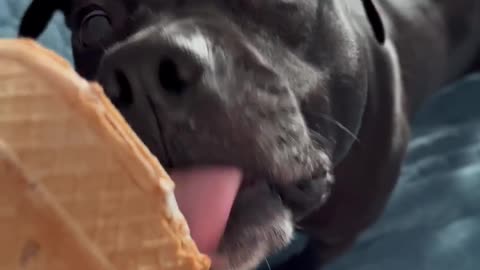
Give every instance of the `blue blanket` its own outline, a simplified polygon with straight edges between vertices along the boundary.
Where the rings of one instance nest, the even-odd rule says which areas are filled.
[[[419,114],[414,124],[413,136],[409,148],[408,157],[403,168],[402,176],[386,211],[380,221],[363,235],[354,249],[334,264],[327,270],[441,270],[480,270],[480,75],[473,75],[445,89],[430,102]],[[29,0],[0,0],[0,37],[15,37],[19,19]],[[62,24],[62,17],[57,15],[45,34],[41,37],[40,42],[56,51],[68,59],[72,59],[69,43],[69,34]]]

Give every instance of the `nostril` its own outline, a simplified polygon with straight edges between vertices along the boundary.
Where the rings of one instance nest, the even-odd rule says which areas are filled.
[[[186,89],[188,87],[188,83],[186,79],[180,73],[178,67],[172,59],[167,58],[161,61],[159,67],[159,81],[162,88],[166,91],[173,94],[179,95],[183,93]]]
[[[114,71],[114,76],[118,91],[117,91],[110,97],[113,103],[118,106],[127,106],[133,104],[133,91],[132,86],[126,75],[123,71],[117,69],[117,70]]]
[[[192,55],[190,53],[181,51],[182,52],[173,52],[173,54],[162,58],[159,63],[158,68],[158,78],[161,88],[165,91],[175,95],[180,95],[195,86],[203,74],[204,69],[201,63]]]

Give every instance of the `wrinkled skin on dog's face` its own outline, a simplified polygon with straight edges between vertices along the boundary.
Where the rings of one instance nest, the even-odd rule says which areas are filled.
[[[357,67],[360,61],[353,28],[346,22],[341,1],[291,0],[154,0],[72,0],[56,7],[64,12],[68,26],[72,31],[72,43],[76,68],[82,76],[102,82],[109,96],[133,128],[151,150],[168,169],[185,168],[202,165],[219,165],[234,166],[241,169],[244,179],[241,189],[235,201],[219,250],[227,269],[251,269],[291,241],[296,221],[321,206],[328,197],[333,179],[333,165],[347,150],[352,140],[344,129],[357,133],[365,101],[365,74]],[[195,67],[168,73],[176,67],[162,68],[160,56],[165,47],[180,46],[180,40],[185,52],[196,59]],[[137,69],[144,77],[136,82],[130,78],[111,80],[112,66],[124,73]],[[162,72],[179,79],[173,82],[162,78]]]

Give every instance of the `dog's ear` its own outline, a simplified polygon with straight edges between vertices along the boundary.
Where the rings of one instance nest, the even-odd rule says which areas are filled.
[[[25,12],[21,20],[18,32],[18,37],[38,38],[42,33],[45,29],[56,11],[65,11],[67,6],[70,1],[66,0],[33,0],[30,5]]]
[[[366,14],[371,26],[376,39],[381,44],[385,43],[386,35],[384,25],[381,16],[372,0],[362,0],[362,3],[366,12]]]

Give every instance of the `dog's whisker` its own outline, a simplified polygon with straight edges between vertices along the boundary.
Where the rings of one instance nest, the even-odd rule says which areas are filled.
[[[268,270],[272,270],[272,269],[268,260],[268,258],[265,258],[265,262],[267,266]]]
[[[308,130],[310,137],[313,138],[312,142],[318,147],[325,147],[325,145],[332,144],[334,143],[334,141],[324,136],[318,132],[310,129],[311,130]]]
[[[360,142],[359,138],[351,131],[346,127],[338,121],[332,118],[332,117],[322,113],[314,113],[314,116],[317,116],[322,118],[332,124],[339,129],[344,132],[353,139],[357,142]]]

